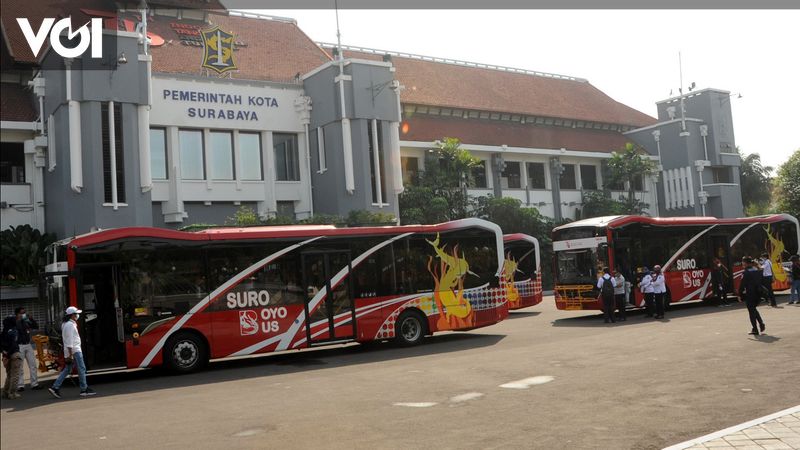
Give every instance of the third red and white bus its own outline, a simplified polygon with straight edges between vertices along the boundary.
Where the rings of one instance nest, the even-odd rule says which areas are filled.
[[[600,269],[605,266],[621,272],[626,279],[636,284],[644,268],[661,264],[666,280],[668,301],[672,303],[706,299],[712,296],[710,285],[710,271],[713,259],[718,257],[733,275],[728,291],[736,293],[743,269],[741,262],[743,255],[758,256],[766,252],[773,264],[774,272],[773,286],[776,290],[789,288],[788,275],[781,264],[797,253],[800,236],[797,218],[787,214],[731,219],[719,219],[711,217],[689,217],[655,218],[640,216],[613,216],[585,219],[557,227],[553,231],[553,243],[555,271],[555,300],[558,308],[570,310],[601,309],[594,286]],[[642,293],[636,290],[634,300],[636,306],[643,306]]]
[[[510,311],[540,304],[542,300],[542,284],[539,243],[536,238],[525,234],[518,233],[504,235],[505,259],[503,265],[503,278]]]
[[[155,228],[125,228],[104,230],[58,242],[49,248],[45,278],[48,290],[50,323],[57,326],[67,305],[85,310],[79,323],[83,336],[87,365],[92,369],[151,367],[163,364],[184,373],[202,367],[209,359],[263,353],[335,343],[394,339],[405,345],[418,344],[425,335],[444,330],[467,330],[493,324],[507,318],[508,306],[502,286],[503,238],[499,226],[481,219],[466,219],[436,225],[356,228],[336,228],[328,226],[300,226],[214,229],[191,233]]]

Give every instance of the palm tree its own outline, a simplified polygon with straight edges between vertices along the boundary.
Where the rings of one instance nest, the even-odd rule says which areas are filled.
[[[758,153],[743,154],[737,145],[736,151],[742,158],[740,169],[740,184],[743,204],[746,208],[751,205],[759,205],[768,206],[771,200],[771,173],[774,169],[770,166],[764,166]]]

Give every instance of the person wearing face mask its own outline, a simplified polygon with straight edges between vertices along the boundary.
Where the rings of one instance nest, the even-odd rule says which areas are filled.
[[[639,284],[639,288],[643,295],[646,309],[646,317],[653,317],[654,305],[654,294],[652,282],[652,272],[645,266],[643,275]]]
[[[61,399],[60,388],[66,377],[71,373],[73,365],[76,365],[78,369],[80,390],[80,396],[84,397],[95,395],[95,392],[89,388],[86,379],[86,369],[81,348],[81,340],[77,326],[77,321],[82,311],[72,305],[66,309],[67,320],[62,325],[62,338],[65,361],[66,364],[56,380],[48,390],[54,397]]]
[[[660,264],[654,267],[654,272],[652,280],[652,283],[655,300],[655,306],[656,312],[655,319],[663,319],[665,310],[666,292],[665,278],[662,272]]]
[[[25,390],[24,366],[27,364],[30,374],[30,381],[31,389],[36,390],[42,389],[38,382],[38,365],[34,349],[31,343],[31,330],[38,329],[38,325],[34,319],[28,315],[24,307],[18,307],[15,309],[16,321],[16,325],[18,332],[18,341],[23,362],[19,370],[19,380],[17,388],[19,393]]]

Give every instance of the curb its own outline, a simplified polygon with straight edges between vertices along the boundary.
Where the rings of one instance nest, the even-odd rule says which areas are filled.
[[[663,450],[682,450],[693,446],[699,444],[723,437],[760,424],[782,417],[786,415],[800,413],[800,405],[798,405],[781,411],[734,426],[687,441],[664,448]]]

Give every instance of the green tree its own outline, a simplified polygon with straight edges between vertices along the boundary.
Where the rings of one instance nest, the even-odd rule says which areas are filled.
[[[635,185],[634,180],[641,177],[643,181],[647,175],[652,175],[656,170],[656,164],[650,159],[642,148],[629,142],[625,146],[620,152],[613,152],[610,160],[608,161],[606,173],[606,187],[613,185],[619,185],[628,182],[628,194],[624,201],[626,205],[625,213],[630,214],[641,214],[649,205],[639,201],[635,197]]]
[[[27,225],[12,226],[0,233],[0,250],[2,254],[2,263],[0,267],[0,282],[4,285],[23,285],[34,284],[37,280],[40,264],[43,258],[46,247],[56,241],[55,234],[42,234],[39,230]]]
[[[740,181],[742,200],[744,206],[749,215],[753,215],[762,214],[768,211],[771,201],[771,180],[770,175],[773,170],[772,166],[763,166],[759,153],[753,153],[745,155],[737,146],[736,151],[740,155],[742,160],[740,168]]]
[[[252,226],[262,224],[262,221],[257,212],[248,206],[242,205],[237,210],[234,215],[226,219],[225,224],[239,227]]]
[[[787,161],[778,168],[776,182],[776,201],[777,211],[781,213],[787,213],[800,218],[800,149],[796,149]]]
[[[608,191],[583,191],[582,196],[581,218],[587,218],[614,215],[621,215],[628,214],[629,207],[627,201],[623,200],[617,200],[613,199]]]
[[[413,185],[406,187],[399,200],[401,222],[405,224],[414,223],[430,224],[467,217],[471,208],[471,201],[466,189],[472,178],[472,170],[480,161],[465,150],[460,148],[459,139],[446,137],[441,141],[437,141],[436,146],[428,151],[425,156],[425,170],[421,172]]]

